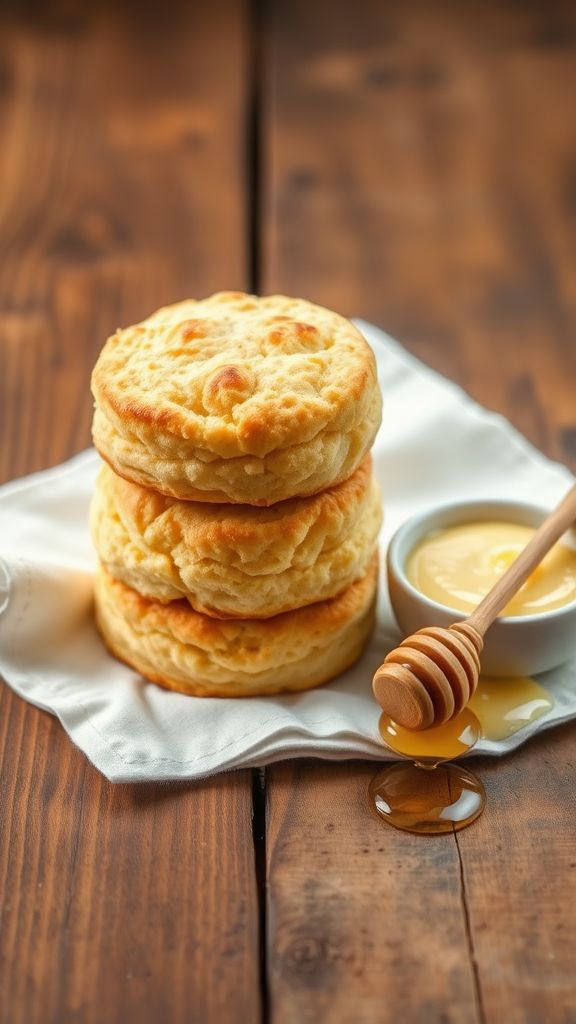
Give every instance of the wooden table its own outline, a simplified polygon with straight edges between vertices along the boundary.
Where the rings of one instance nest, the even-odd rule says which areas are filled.
[[[89,371],[107,333],[164,303],[229,287],[295,293],[379,323],[425,361],[464,385],[476,399],[505,414],[548,454],[576,466],[576,17],[573,3],[500,0],[314,0],[60,3],[5,3],[0,17],[0,474],[5,479],[59,462],[90,443]],[[427,840],[387,829],[367,814],[365,794],[374,764],[293,762],[258,771],[240,771],[193,785],[110,785],[74,748],[55,719],[22,702],[3,684],[0,694],[0,1019],[3,1024],[146,1024],[159,1021],[192,1024],[353,1024],[469,1022],[544,1024],[576,1022],[576,922],[575,727],[557,728],[500,762],[478,761],[490,801],[483,819],[458,836]]]

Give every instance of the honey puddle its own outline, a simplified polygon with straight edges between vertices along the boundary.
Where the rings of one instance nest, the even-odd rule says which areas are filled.
[[[385,767],[371,781],[368,792],[369,800],[373,809],[379,817],[398,829],[426,835],[438,835],[459,830],[472,823],[481,813],[485,804],[485,793],[481,781],[463,766],[445,762],[469,751],[480,737],[480,725],[475,714],[466,707],[457,717],[437,727],[420,731],[408,730],[398,725],[386,714],[381,716],[379,724],[380,733],[387,746],[407,759]]]
[[[468,706],[475,714],[480,722],[483,737],[488,740],[496,741],[505,739],[544,715],[554,707],[553,696],[543,687],[532,678],[506,678],[480,677],[477,689]]]
[[[475,695],[459,715],[442,725],[427,730],[415,731],[402,728],[384,713],[380,718],[379,731],[387,746],[407,759],[384,768],[370,781],[369,800],[377,815],[396,828],[420,834],[437,835],[463,828],[470,824],[481,814],[485,804],[485,794],[481,781],[465,768],[448,762],[472,749],[481,736],[489,740],[501,740],[517,732],[549,711],[554,705],[553,696],[534,680],[529,678],[510,679],[485,677],[480,679]]]
[[[444,724],[416,732],[411,729],[406,729],[389,719],[388,715],[382,715],[379,725],[380,734],[387,746],[398,754],[417,760],[450,760],[470,750],[481,736],[493,740],[504,739],[545,715],[554,705],[552,695],[533,679],[500,679],[484,676],[480,680],[475,694],[460,714]]]
[[[529,678],[498,678],[482,677],[472,699],[459,715],[442,725],[425,730],[415,731],[404,728],[391,720],[386,714],[381,716],[379,730],[386,745],[399,754],[424,762],[449,760],[468,752],[481,736],[492,741],[503,740],[545,714],[555,705],[550,693],[534,680]]]

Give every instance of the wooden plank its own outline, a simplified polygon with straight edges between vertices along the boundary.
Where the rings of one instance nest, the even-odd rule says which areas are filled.
[[[273,1021],[329,1021],[372,1024],[376,1021],[504,1021],[516,1024],[571,1020],[576,1011],[573,936],[576,899],[576,800],[572,783],[574,768],[574,727],[568,726],[543,735],[505,760],[475,759],[472,765],[485,782],[489,806],[482,819],[452,840],[424,839],[394,831],[371,816],[365,792],[377,766],[367,764],[319,765],[309,762],[276,766],[269,770],[268,829],[270,912],[270,989]]]
[[[3,19],[0,43],[4,87],[0,95],[3,156],[0,166],[0,296],[3,364],[0,379],[2,416],[0,479],[56,463],[89,444],[92,403],[88,387],[91,368],[106,336],[119,325],[132,322],[164,303],[222,288],[246,286],[246,220],[243,121],[245,115],[247,39],[245,4],[222,0],[195,10],[183,2],[170,2],[170,18],[152,10],[135,13],[129,4],[42,5],[37,17]]]
[[[488,807],[481,822],[456,837],[463,865],[463,882],[468,910],[474,953],[479,970],[484,1019],[489,1022],[563,1024],[576,1018],[576,978],[573,941],[576,911],[576,797],[573,784],[575,765],[575,729],[573,723],[541,736],[502,761],[477,758],[472,766],[481,775],[487,789]]]
[[[575,141],[570,129],[576,82],[576,27],[574,6],[554,0],[546,5],[414,0],[399,5],[356,2],[353,17],[345,0],[312,4],[296,0],[289,5],[273,2],[264,47],[263,230],[263,290],[300,294],[379,323],[430,364],[464,385],[480,401],[503,412],[547,452],[576,464],[574,302],[576,291],[573,255]],[[273,1024],[326,1018],[334,1024],[362,1021],[566,1021],[576,1015],[576,990],[569,938],[576,926],[573,872],[573,798],[569,786],[575,729],[567,726],[504,761],[482,766],[490,799],[486,816],[456,839],[418,839],[388,830],[367,815],[363,796],[374,766],[278,766],[269,772],[269,948]]]
[[[476,1003],[474,971],[467,954],[467,937],[458,852],[453,840],[441,841],[403,834],[381,823],[369,810],[367,787],[378,766],[353,762],[327,765],[310,762],[276,765],[269,770],[267,840],[269,872],[269,978],[272,1022],[307,1024],[325,1020],[339,1024],[375,1024],[379,1022],[473,1022],[481,1020]]]
[[[219,0],[209,5],[53,4],[11,6],[0,20],[0,472],[3,479],[57,462],[88,444],[91,405],[87,381],[98,350],[109,331],[142,316],[161,303],[247,284],[243,123],[246,109],[247,13],[245,4]],[[222,1022],[260,1019],[257,900],[251,821],[251,773],[233,773],[197,786],[110,786],[69,742],[58,723],[0,687],[0,1020],[10,1024],[116,1022]]]
[[[545,4],[411,0],[401,4],[376,4],[359,0],[352,18],[347,0],[312,4],[297,0],[290,4],[272,3],[265,70],[264,107],[266,117],[263,286],[268,292],[280,288],[377,322],[423,359],[464,385],[483,403],[506,414],[538,444],[543,423],[548,452],[576,465],[576,432],[573,397],[576,356],[573,329],[576,295],[573,253],[576,145],[571,129],[576,78],[576,7],[558,0]]]
[[[112,785],[106,782],[75,749],[57,724],[16,699],[3,703],[0,725],[2,750],[0,890],[1,903],[0,1021],[11,1022],[176,1022],[237,1021],[240,1012],[249,1020],[259,1020],[254,879],[249,772],[232,773],[194,785]]]

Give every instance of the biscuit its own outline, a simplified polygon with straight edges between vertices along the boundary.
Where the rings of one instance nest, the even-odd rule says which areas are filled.
[[[237,505],[222,506],[176,500],[125,481],[105,465],[99,476],[91,510],[92,537],[100,559],[110,574],[147,597],[164,603],[185,598],[195,610],[221,618],[267,618],[295,608],[332,598],[364,574],[375,548],[382,517],[380,491],[372,475],[369,455],[348,481],[315,496],[290,500],[266,509]]]
[[[190,695],[233,697],[264,695],[303,690],[319,686],[343,671],[357,660],[373,629],[377,580],[377,558],[374,554],[366,574],[336,598],[266,620],[218,620],[196,612],[184,600],[165,605],[146,599],[123,583],[115,581],[101,566],[97,574],[95,593],[97,623],[109,650],[152,682]]]
[[[381,401],[373,352],[358,330],[344,317],[306,301],[279,296],[259,297],[230,291],[200,301],[189,300],[161,309],[139,324],[116,332],[104,346],[91,377],[95,404],[93,436],[96,447],[118,475],[173,497],[215,503],[225,502],[267,506],[292,497],[313,494],[350,477],[373,443],[381,418]]]

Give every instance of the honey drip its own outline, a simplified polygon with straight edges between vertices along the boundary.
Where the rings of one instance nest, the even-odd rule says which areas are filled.
[[[369,798],[376,813],[396,828],[421,834],[441,834],[458,830],[472,823],[484,809],[485,795],[482,782],[466,769],[458,765],[443,763],[470,750],[481,736],[480,725],[474,713],[466,707],[455,717],[442,725],[425,730],[415,731],[399,726],[387,715],[381,715],[379,729],[387,746],[409,760],[396,763],[386,767],[373,778],[369,787]]]
[[[466,706],[458,715],[442,725],[419,731],[411,730],[397,724],[386,714],[382,715],[379,722],[379,731],[384,741],[389,748],[403,756],[411,758],[419,767],[432,768],[444,761],[451,760],[469,751],[481,736],[481,727],[475,714]]]
[[[382,769],[372,780],[369,787],[369,799],[377,814],[396,828],[421,834],[440,834],[458,830],[472,823],[481,813],[485,805],[485,793],[481,781],[465,768],[447,762],[468,752],[482,735],[489,740],[501,740],[515,733],[550,710],[554,704],[552,696],[534,679],[505,679],[482,677],[472,700],[457,716],[440,726],[425,730],[415,731],[400,726],[387,715],[382,715],[379,722],[380,735],[388,747],[408,760],[395,763]]]

